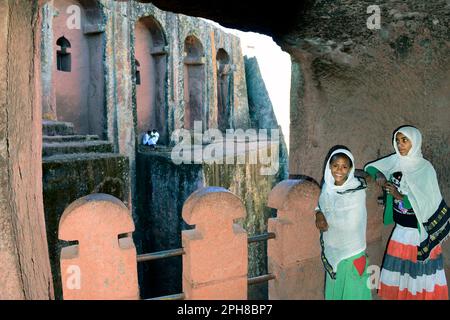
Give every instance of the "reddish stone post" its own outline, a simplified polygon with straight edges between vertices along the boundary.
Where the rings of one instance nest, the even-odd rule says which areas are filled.
[[[186,254],[183,257],[183,289],[186,299],[247,299],[248,248],[247,243],[247,235],[244,229],[232,220],[245,217],[245,209],[240,199],[226,189],[217,187],[206,187],[198,190],[191,195],[184,204],[182,214],[183,218],[188,224],[195,225],[195,229],[182,231],[182,242]]]
[[[320,250],[319,232],[315,226],[315,216],[314,209],[317,205],[320,192],[318,185],[312,182],[304,180],[285,180],[276,185],[269,195],[268,206],[277,209],[277,217],[268,220],[268,231],[276,233],[276,238],[268,241],[268,270],[277,277],[269,282],[269,299],[323,299],[324,271],[320,258],[321,248]]]
[[[63,248],[61,252],[61,271],[63,290],[63,296],[65,300],[103,299],[139,299],[139,293],[137,277],[137,267],[136,250],[131,235],[134,230],[134,224],[127,208],[121,201],[111,195],[103,194],[93,194],[80,198],[67,207],[62,216],[59,227],[59,238],[68,241],[78,240],[79,244]],[[125,235],[119,239],[118,235]]]

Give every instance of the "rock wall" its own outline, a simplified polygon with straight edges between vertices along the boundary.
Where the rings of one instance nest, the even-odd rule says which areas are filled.
[[[297,30],[283,39],[284,47],[293,57],[291,101],[291,139],[290,174],[301,173],[320,179],[322,172],[316,161],[321,161],[331,146],[338,144],[345,144],[354,152],[357,167],[361,167],[370,160],[394,152],[391,142],[394,129],[405,124],[416,125],[424,136],[423,145],[424,156],[432,162],[436,169],[443,194],[447,199],[450,195],[450,185],[448,164],[450,132],[446,123],[450,108],[450,43],[449,24],[450,3],[443,1],[377,1],[381,9],[381,30],[369,30],[366,26],[366,20],[370,15],[365,13],[369,2],[343,1],[332,2],[316,1]]]
[[[41,149],[42,145],[41,123],[36,119],[41,119],[40,86],[39,72],[40,68],[39,41],[39,27],[40,18],[37,1],[0,1],[0,8],[0,178],[0,299],[52,299],[53,291],[47,245],[42,197]]]

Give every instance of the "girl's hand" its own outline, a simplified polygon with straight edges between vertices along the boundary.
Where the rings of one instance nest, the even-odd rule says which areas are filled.
[[[403,199],[403,195],[399,192],[396,186],[390,182],[386,182],[384,186],[384,188],[388,194],[391,194],[394,198],[398,200],[402,200]]]
[[[317,228],[321,231],[324,232],[328,230],[328,225],[325,217],[323,213],[319,211],[317,212],[316,213],[316,219],[315,223]]]
[[[363,178],[365,179],[367,184],[371,184],[374,180],[370,175],[367,175]]]
[[[376,181],[377,184],[381,187],[383,187],[387,182],[387,180],[383,173],[379,172],[377,172],[375,181]]]

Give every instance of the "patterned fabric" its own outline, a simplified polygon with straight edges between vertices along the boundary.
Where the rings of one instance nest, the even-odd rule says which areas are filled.
[[[421,242],[418,248],[418,260],[423,261],[428,259],[432,250],[448,238],[450,231],[450,213],[446,204],[443,199],[441,203],[435,214],[429,219],[427,223],[424,223],[424,227],[428,234],[428,238]]]
[[[427,261],[423,262],[417,260],[417,256],[419,240],[419,234],[417,228],[409,228],[397,224],[389,242],[382,269],[378,294],[384,299],[398,300],[409,299],[425,300],[448,299],[448,291],[441,246],[437,245],[431,252]]]

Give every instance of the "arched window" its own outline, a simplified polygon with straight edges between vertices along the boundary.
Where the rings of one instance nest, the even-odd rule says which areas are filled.
[[[72,47],[71,46],[70,41],[63,36],[58,39],[56,43],[60,48],[60,50],[57,50],[57,70],[65,72],[70,72],[71,70],[71,56],[70,52],[67,52],[67,49]]]
[[[140,64],[138,60],[136,58],[135,62],[136,68],[136,72],[135,76],[136,80],[136,85],[140,85],[141,83],[141,79],[140,72],[139,67],[140,69]]]

